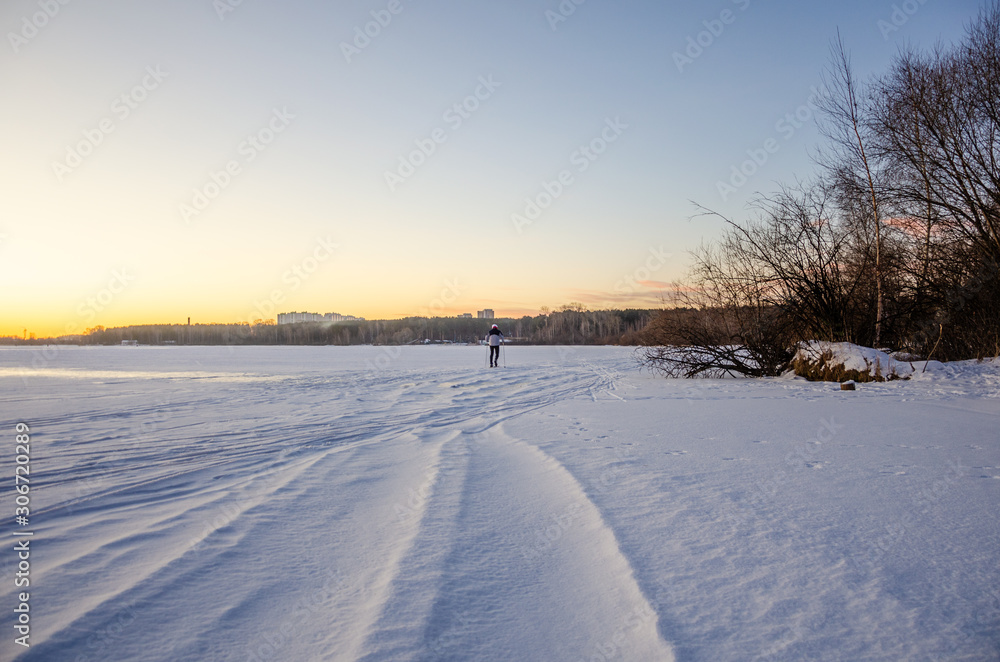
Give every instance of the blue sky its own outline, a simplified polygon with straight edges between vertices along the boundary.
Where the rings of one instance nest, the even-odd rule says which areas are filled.
[[[0,84],[6,92],[0,154],[0,260],[2,333],[55,334],[100,324],[247,321],[297,309],[377,317],[470,312],[485,307],[516,316],[578,300],[593,308],[655,306],[665,284],[685,274],[689,250],[719,234],[719,221],[694,215],[692,200],[738,219],[754,194],[813,172],[809,152],[819,141],[808,100],[820,81],[838,27],[860,75],[882,72],[900,47],[958,40],[982,2],[777,2],[720,0],[708,3],[507,1],[353,0],[338,3],[188,0],[167,3],[85,0],[8,0],[0,10]],[[766,144],[773,147],[745,183],[721,195],[719,185]]]

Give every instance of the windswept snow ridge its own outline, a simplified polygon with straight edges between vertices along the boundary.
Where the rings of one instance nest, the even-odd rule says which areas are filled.
[[[484,369],[480,347],[116,348],[0,351],[4,427],[24,420],[32,426],[31,648],[14,644],[15,555],[0,554],[0,659],[47,660],[650,660],[996,659],[1000,650],[1000,528],[993,513],[1000,494],[1000,367],[993,363],[933,364],[909,381],[864,384],[854,393],[800,380],[665,380],[638,373],[630,351],[622,348],[508,348],[508,369]]]

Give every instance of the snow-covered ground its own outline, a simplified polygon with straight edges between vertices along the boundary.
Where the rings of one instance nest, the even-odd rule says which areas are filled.
[[[1000,363],[938,365],[910,380],[859,385],[855,392],[800,380],[667,380],[639,372],[628,348],[507,347],[507,367],[489,370],[484,347],[431,346],[403,348],[265,347],[75,348],[0,351],[0,422],[7,438],[2,484],[5,546],[0,552],[0,660],[499,660],[580,661],[619,660],[998,660],[1000,652]],[[17,556],[14,543],[14,425],[19,420],[31,425],[30,650],[14,644]]]

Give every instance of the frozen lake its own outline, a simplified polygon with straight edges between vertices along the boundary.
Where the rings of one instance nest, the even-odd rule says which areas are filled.
[[[969,363],[929,371],[910,381],[860,385],[855,393],[801,380],[666,380],[639,371],[631,349],[611,347],[506,347],[506,368],[486,369],[486,348],[458,346],[413,347],[143,347],[0,349],[0,418],[8,436],[4,489],[6,550],[0,556],[0,660],[704,660],[997,660],[1000,647],[1000,363]],[[14,513],[15,423],[31,427],[31,588],[15,588]],[[18,592],[30,590],[30,649],[15,644]]]

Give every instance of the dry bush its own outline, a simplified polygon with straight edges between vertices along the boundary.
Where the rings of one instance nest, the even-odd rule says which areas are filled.
[[[843,382],[852,381],[861,383],[874,381],[879,382],[886,381],[886,378],[882,375],[880,366],[876,366],[874,372],[846,368],[843,362],[835,361],[832,351],[824,351],[817,357],[809,357],[799,354],[792,360],[791,366],[795,374],[811,381]],[[888,379],[894,379],[891,375]]]

